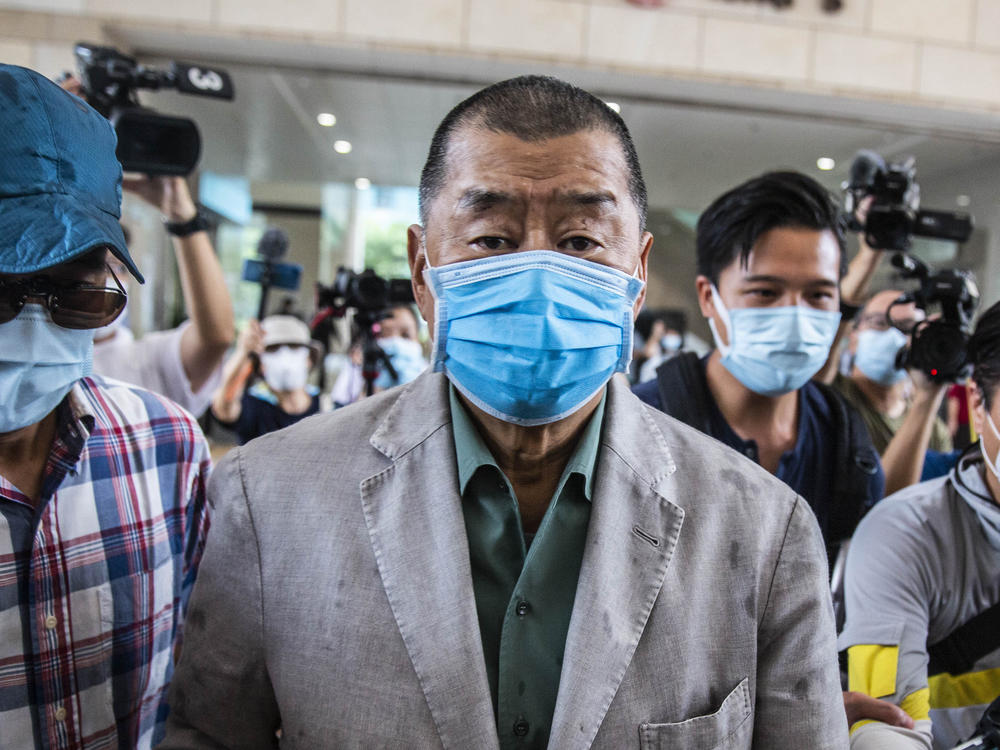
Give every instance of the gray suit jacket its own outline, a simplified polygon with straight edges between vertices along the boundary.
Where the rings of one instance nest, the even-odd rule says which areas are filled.
[[[275,729],[280,726],[282,748],[498,748],[498,742],[479,633],[455,460],[445,377],[428,372],[412,383],[331,414],[319,415],[238,448],[219,465],[209,489],[217,507],[187,620],[183,654],[170,693],[171,712],[164,748],[225,747],[247,750],[276,746]],[[616,378],[609,387],[587,543],[567,638],[550,748],[761,748],[843,748],[847,745],[824,549],[812,511],[787,486],[727,447],[644,405]]]

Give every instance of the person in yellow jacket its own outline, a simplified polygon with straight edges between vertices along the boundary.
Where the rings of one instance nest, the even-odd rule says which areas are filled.
[[[1000,628],[993,626],[1000,616],[1000,391],[1000,306],[998,302],[983,314],[970,340],[969,355],[975,367],[969,385],[971,417],[981,440],[967,449],[950,475],[912,486],[882,501],[863,519],[850,545],[846,574],[846,623],[837,645],[848,654],[849,689],[897,704],[915,721],[912,730],[872,721],[858,721],[851,727],[851,750],[947,749],[969,737],[987,705],[1000,695]]]

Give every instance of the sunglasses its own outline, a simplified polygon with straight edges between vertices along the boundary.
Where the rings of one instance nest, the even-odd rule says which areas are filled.
[[[60,283],[44,276],[24,280],[0,281],[0,324],[8,322],[17,316],[29,299],[39,300],[48,309],[51,319],[55,324],[68,329],[93,329],[108,325],[117,318],[124,308],[127,297],[126,292],[112,269],[107,268],[118,289],[79,283]]]

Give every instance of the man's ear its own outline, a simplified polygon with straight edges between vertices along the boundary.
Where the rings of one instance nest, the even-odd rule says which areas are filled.
[[[712,293],[712,282],[707,276],[701,275],[696,276],[696,292],[701,313],[706,318],[717,316],[717,312]]]
[[[434,321],[433,317],[434,303],[433,298],[424,278],[423,272],[427,264],[424,228],[417,224],[408,226],[407,233],[407,251],[411,277],[411,284],[416,304],[422,316],[432,332],[434,328]]]
[[[968,402],[969,417],[975,430],[977,435],[981,435],[986,428],[985,420],[983,416],[986,407],[982,392],[976,383],[970,377],[966,383],[966,394]]]
[[[636,271],[638,278],[644,282],[643,288],[640,292],[633,307],[633,320],[637,317],[644,303],[648,286],[648,258],[653,245],[654,238],[652,234],[648,232],[644,232],[641,239],[641,247],[637,271]]]

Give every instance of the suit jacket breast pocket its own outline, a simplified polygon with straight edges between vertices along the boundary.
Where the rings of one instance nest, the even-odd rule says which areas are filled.
[[[744,678],[730,693],[715,712],[674,723],[643,723],[639,728],[641,750],[735,750],[739,748],[750,748],[752,737],[752,714],[748,678]]]

